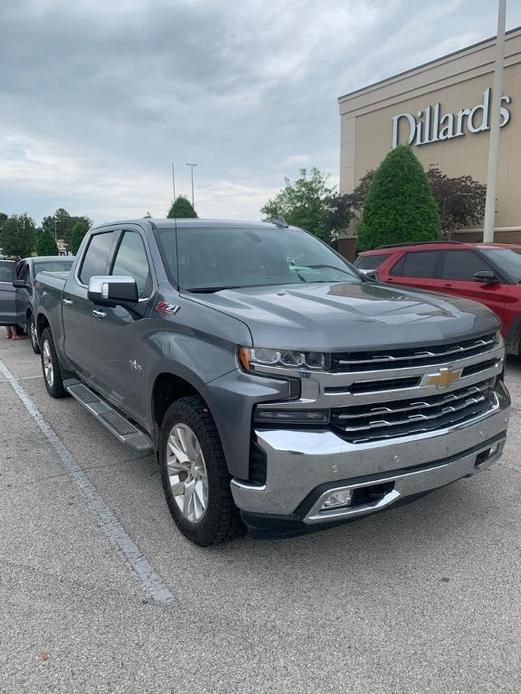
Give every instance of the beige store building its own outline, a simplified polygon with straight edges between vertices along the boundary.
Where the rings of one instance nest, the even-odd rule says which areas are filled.
[[[486,180],[492,87],[495,55],[495,37],[340,97],[338,101],[341,118],[341,149],[340,192],[350,192],[366,172],[377,167],[391,147],[408,142],[425,168],[435,165],[449,176],[470,175],[484,184]],[[496,214],[496,240],[521,240],[521,26],[508,32],[506,36]]]

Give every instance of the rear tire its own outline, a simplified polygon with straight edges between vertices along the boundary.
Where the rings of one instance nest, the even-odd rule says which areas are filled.
[[[27,326],[27,331],[29,335],[30,340],[32,349],[35,354],[40,354],[40,350],[36,328],[33,316],[31,316],[28,321]]]
[[[43,331],[41,337],[41,359],[43,376],[46,389],[50,396],[54,398],[63,398],[68,394],[63,385],[61,369],[55,348],[51,331],[47,326]]]
[[[168,408],[161,424],[159,439],[159,460],[162,483],[168,507],[176,525],[184,536],[199,546],[215,545],[227,542],[245,533],[245,528],[233,499],[230,487],[231,476],[228,471],[218,432],[212,417],[203,401],[198,396],[180,398]]]

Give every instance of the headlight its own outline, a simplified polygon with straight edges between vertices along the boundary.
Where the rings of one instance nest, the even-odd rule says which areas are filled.
[[[239,347],[239,360],[244,369],[250,371],[255,371],[257,367],[271,367],[293,369],[301,369],[324,370],[326,366],[326,358],[323,353],[315,352],[306,352],[260,348]]]

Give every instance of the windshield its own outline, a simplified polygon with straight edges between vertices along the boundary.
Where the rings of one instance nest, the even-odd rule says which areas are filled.
[[[357,272],[345,261],[311,235],[301,230],[261,228],[228,228],[223,226],[214,228],[194,227],[180,228],[177,233],[177,247],[176,249],[174,229],[161,229],[158,234],[163,253],[173,276],[177,277],[180,288],[193,291],[217,291],[221,289],[273,285],[343,282],[357,283],[361,281]]]
[[[34,277],[40,272],[67,272],[71,269],[73,262],[72,258],[70,261],[53,261],[39,262],[34,264]]]
[[[480,248],[481,252],[504,274],[508,277],[516,281],[521,281],[521,258],[520,249],[516,250],[504,248]]]

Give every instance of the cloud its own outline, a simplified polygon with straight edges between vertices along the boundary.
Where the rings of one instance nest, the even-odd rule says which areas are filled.
[[[188,160],[196,162],[196,202],[201,215],[258,218],[261,205],[282,185],[285,175],[294,178],[300,167],[318,166],[336,180],[339,162],[339,121],[336,96],[495,33],[494,3],[478,0],[472,3],[454,0],[434,6],[405,0],[283,0],[273,3],[255,0],[20,0],[1,5],[0,141],[2,198],[0,205],[8,212],[27,211],[38,219],[62,205],[75,214],[88,214],[96,220],[167,211],[171,196],[171,162],[175,160],[178,192],[189,192]],[[509,24],[521,23],[521,8],[510,8]]]

